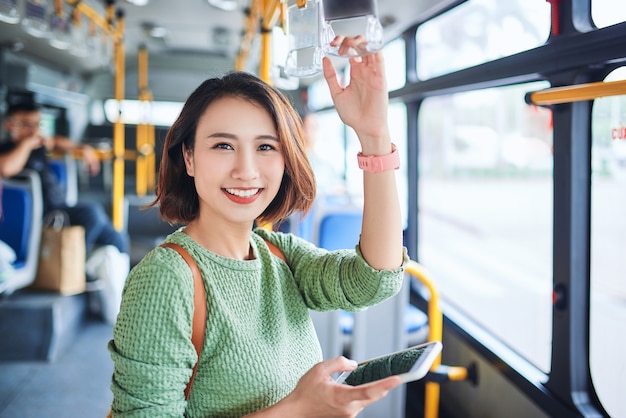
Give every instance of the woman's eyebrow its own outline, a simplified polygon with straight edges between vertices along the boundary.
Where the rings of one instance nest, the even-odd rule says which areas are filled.
[[[216,132],[207,136],[207,138],[220,138],[237,139],[237,136],[233,134],[229,133],[221,132]]]
[[[238,139],[238,136],[234,134],[223,132],[216,132],[211,134],[210,134],[206,137],[209,138],[219,138]],[[263,134],[255,137],[255,140],[266,140],[279,141],[278,137],[274,135],[270,134]]]
[[[268,140],[275,141],[279,142],[279,140],[276,136],[268,134],[269,135],[260,135],[255,139],[259,140]]]

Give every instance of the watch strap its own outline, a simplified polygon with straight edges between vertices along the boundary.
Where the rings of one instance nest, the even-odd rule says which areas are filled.
[[[392,142],[392,153],[385,155],[374,155],[364,156],[360,151],[357,155],[357,159],[359,168],[365,171],[372,172],[380,172],[393,169],[398,169],[400,166],[400,161],[399,154],[395,145]]]

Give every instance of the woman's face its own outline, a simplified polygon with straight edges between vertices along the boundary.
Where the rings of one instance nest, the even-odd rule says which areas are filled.
[[[200,202],[200,219],[208,215],[209,219],[234,223],[250,223],[265,210],[277,194],[280,187],[285,167],[281,146],[273,121],[269,113],[259,105],[239,98],[227,97],[213,102],[199,119],[196,132],[193,152],[185,151],[185,161],[187,173],[194,179]]]

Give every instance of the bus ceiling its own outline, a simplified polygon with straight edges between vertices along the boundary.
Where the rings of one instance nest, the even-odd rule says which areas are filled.
[[[113,49],[111,40],[118,36],[123,38],[127,76],[136,71],[138,50],[142,45],[148,49],[151,71],[160,69],[199,72],[221,72],[236,69],[236,59],[244,42],[244,36],[251,22],[247,17],[252,7],[268,8],[281,2],[268,0],[184,0],[173,2],[166,0],[129,0],[123,1],[105,0],[72,0],[48,1],[16,0],[5,4],[14,4],[14,11],[4,4],[0,10],[0,49],[29,63],[39,63],[51,69],[86,76],[105,71],[113,66]],[[386,42],[397,36],[406,29],[462,2],[462,0],[384,0],[377,3],[379,19],[383,25]],[[259,60],[258,41],[254,40],[244,69],[258,73]],[[269,15],[265,9],[260,18]],[[33,7],[42,9],[33,14]],[[42,13],[47,18],[38,20]],[[258,28],[253,35],[259,34]]]

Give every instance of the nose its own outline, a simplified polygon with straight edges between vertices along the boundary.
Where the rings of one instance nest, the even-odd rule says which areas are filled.
[[[241,149],[237,153],[235,163],[232,173],[233,178],[236,178],[240,180],[248,181],[256,179],[259,175],[259,165],[254,152]]]

